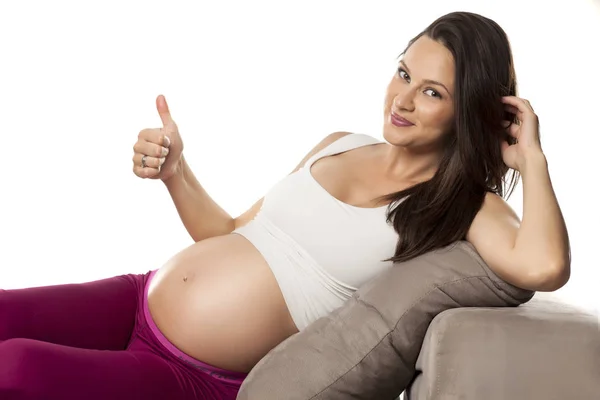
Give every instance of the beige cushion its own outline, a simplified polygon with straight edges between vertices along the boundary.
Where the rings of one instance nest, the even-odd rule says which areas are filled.
[[[415,364],[430,322],[436,315],[448,309],[460,307],[513,307],[530,300],[535,293],[509,285],[493,273],[468,242],[461,241],[399,264],[364,285],[342,306],[329,315],[314,322],[301,332],[290,337],[269,352],[252,370],[242,385],[237,399],[261,400],[304,399],[320,400],[331,399],[394,399],[405,389],[415,373]]]
[[[436,399],[487,400],[525,399],[530,400],[573,399],[600,399],[600,316],[591,310],[567,304],[556,297],[544,298],[549,293],[539,292],[528,302],[518,307],[490,308],[459,308],[445,311],[434,318],[429,327],[417,361],[415,378],[406,389],[404,400],[432,400]]]

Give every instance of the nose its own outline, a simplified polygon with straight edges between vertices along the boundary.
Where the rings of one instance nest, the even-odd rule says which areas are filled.
[[[413,90],[405,89],[405,90],[398,92],[394,98],[393,103],[394,109],[398,110],[413,111],[414,109],[414,95]]]

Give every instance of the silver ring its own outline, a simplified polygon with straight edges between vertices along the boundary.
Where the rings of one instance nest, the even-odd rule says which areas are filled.
[[[146,159],[147,155],[145,155],[141,158],[141,162],[142,168],[146,168],[147,167],[146,163]]]

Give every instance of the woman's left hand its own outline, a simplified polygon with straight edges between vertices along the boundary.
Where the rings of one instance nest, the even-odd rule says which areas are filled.
[[[542,153],[539,132],[539,120],[528,100],[523,99],[515,96],[505,96],[501,98],[506,110],[516,115],[520,124],[516,124],[512,121],[504,121],[504,126],[508,126],[506,129],[509,135],[517,139],[516,143],[511,145],[503,139],[501,143],[501,147],[503,160],[506,165],[511,168],[520,171],[525,164],[527,157],[536,156]]]

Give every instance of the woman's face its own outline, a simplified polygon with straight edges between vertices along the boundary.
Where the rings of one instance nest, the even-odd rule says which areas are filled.
[[[451,130],[453,120],[454,108],[453,104],[454,84],[454,61],[451,53],[446,47],[426,36],[422,36],[410,46],[399,63],[396,72],[387,87],[385,99],[384,116],[384,137],[391,144],[422,151],[434,151],[439,148],[443,135]],[[391,117],[392,113],[409,121],[412,125],[405,127],[395,126]]]

